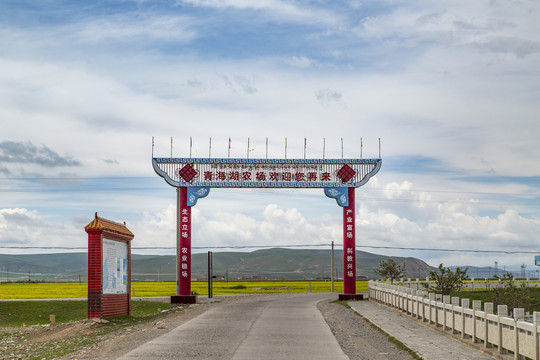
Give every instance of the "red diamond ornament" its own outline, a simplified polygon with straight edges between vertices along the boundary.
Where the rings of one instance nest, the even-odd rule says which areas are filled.
[[[183,168],[179,170],[178,175],[181,177],[187,182],[191,181],[197,174],[197,172],[190,164],[186,164]]]
[[[356,173],[351,167],[346,164],[338,171],[337,175],[341,178],[343,183],[347,183],[348,182],[354,177]]]

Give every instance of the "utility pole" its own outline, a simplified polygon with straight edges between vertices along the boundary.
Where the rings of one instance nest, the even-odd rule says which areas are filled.
[[[210,251],[208,251],[208,301],[211,302],[213,298],[212,287],[212,273],[213,269],[212,258],[212,252]]]
[[[332,241],[331,246],[331,292],[334,292],[334,241]]]

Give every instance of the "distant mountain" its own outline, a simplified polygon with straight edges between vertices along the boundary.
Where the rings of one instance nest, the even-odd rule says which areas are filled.
[[[241,278],[288,279],[292,280],[330,278],[331,274],[331,250],[288,249],[274,248],[247,252],[213,252],[213,275],[231,280]],[[67,281],[86,281],[87,273],[87,253],[60,253],[58,254],[9,255],[0,254],[0,281],[28,280]],[[176,277],[175,255],[142,255],[132,254],[133,281],[173,281]],[[373,270],[378,269],[380,261],[389,257],[361,251],[356,251],[357,277],[372,278],[378,277]],[[399,264],[405,263],[407,278],[425,278],[433,268],[417,258],[391,257]],[[207,253],[192,254],[192,279],[207,279]],[[337,249],[334,253],[335,278],[343,278],[343,252]]]

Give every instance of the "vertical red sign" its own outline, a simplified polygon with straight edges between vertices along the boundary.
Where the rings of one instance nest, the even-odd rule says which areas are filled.
[[[177,253],[178,264],[177,277],[178,275],[177,295],[187,296],[191,295],[191,208],[187,204],[187,187],[182,187],[178,189],[178,255]]]
[[[356,270],[355,247],[355,188],[349,186],[348,191],[348,206],[343,208],[343,239],[344,287],[344,294],[356,294]]]

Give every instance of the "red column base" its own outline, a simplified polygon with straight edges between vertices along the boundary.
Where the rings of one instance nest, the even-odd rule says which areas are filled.
[[[363,294],[339,294],[339,301],[353,301],[362,300],[364,299]]]
[[[174,295],[176,296],[171,296],[170,299],[171,304],[195,304],[196,302],[197,296],[195,295]]]

